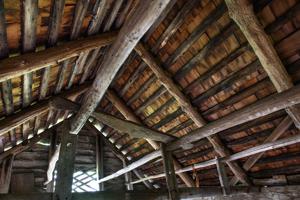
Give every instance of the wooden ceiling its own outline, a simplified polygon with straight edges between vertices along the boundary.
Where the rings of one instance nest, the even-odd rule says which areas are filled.
[[[164,12],[144,36],[140,43],[152,57],[177,89],[175,92],[167,88],[163,78],[158,76],[138,48],[130,54],[115,78],[105,96],[99,104],[98,109],[120,118],[136,122],[150,128],[179,138],[200,127],[222,118],[278,92],[239,28],[229,16],[225,2],[221,0],[180,0],[171,2]],[[8,56],[16,58],[30,52],[43,52],[50,48],[61,48],[80,38],[89,38],[108,31],[108,37],[112,37],[135,10],[140,0],[94,0],[84,1],[66,0],[64,4],[54,4],[48,0],[31,1],[37,3],[37,11],[32,8],[26,13],[20,0],[3,0],[0,5],[0,58],[0,73],[6,69],[3,63]],[[10,149],[16,148],[18,144],[40,134],[39,129],[46,129],[66,118],[70,112],[49,110],[48,102],[55,96],[63,96],[79,103],[83,102],[83,93],[87,91],[95,77],[97,71],[109,48],[108,42],[106,47],[81,50],[65,59],[58,60],[48,66],[36,68],[29,73],[21,73],[6,79],[2,79],[0,109],[0,150],[3,155]],[[190,149],[178,149],[172,152],[177,163],[183,167],[242,151],[263,143],[281,123],[286,126],[280,134],[280,139],[298,134],[298,129],[294,126],[284,110],[271,114],[231,128],[218,133],[217,136],[193,141],[194,147]],[[269,36],[294,85],[300,81],[300,42],[300,6],[298,0],[253,0],[255,14]],[[247,175],[244,181],[275,177],[279,175],[286,175],[287,184],[299,183],[300,179],[296,180],[291,175],[299,176],[300,164],[300,144],[296,144],[265,152],[259,160],[243,171]],[[135,161],[153,151],[156,145],[146,140],[133,138],[106,125],[102,130],[106,138],[112,142],[128,161]],[[219,185],[219,179],[214,165],[187,173],[188,178],[198,176],[200,185]],[[140,170],[143,174],[152,175],[163,172],[162,162],[160,160],[142,166]],[[232,177],[238,173],[248,158],[242,158],[230,166],[231,170],[227,170]],[[121,101],[125,106],[127,115],[117,103]],[[184,102],[191,102],[187,109],[182,106]],[[163,179],[156,179],[161,185],[165,184]],[[214,142],[224,149],[218,151]],[[30,26],[26,25],[27,20],[31,21]],[[194,115],[186,110],[198,113]],[[182,176],[179,182],[184,183]]]

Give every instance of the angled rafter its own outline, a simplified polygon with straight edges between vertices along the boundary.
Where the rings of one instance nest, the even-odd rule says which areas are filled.
[[[269,77],[278,92],[281,92],[293,87],[293,83],[290,77],[278,55],[270,39],[263,29],[263,27],[258,20],[254,12],[253,8],[252,1],[246,0],[226,0],[226,2],[229,12],[230,17],[234,20],[239,27],[253,49],[258,58]],[[300,110],[295,106],[286,108],[286,111],[293,120],[296,126],[300,129]]]
[[[71,128],[70,133],[77,134],[80,130],[90,115],[95,109],[100,101],[103,97],[110,84],[120,68],[135,46],[145,33],[155,21],[158,17],[163,11],[169,1],[155,0],[154,1],[140,2],[136,10],[130,18],[125,23],[122,27],[116,39],[110,48],[102,63],[102,67],[98,70],[95,80],[90,89],[88,94],[86,95],[82,105],[80,109],[74,118],[71,123]]]
[[[139,43],[135,49],[137,52],[152,70],[154,74],[155,74],[162,84],[170,93],[177,101],[182,109],[194,122],[198,127],[203,127],[206,123],[202,116],[198,112],[192,105],[188,98],[187,98],[176,84],[168,75],[163,69],[160,64],[158,60],[152,55],[142,43]],[[222,157],[229,156],[230,154],[229,150],[225,146],[218,137],[207,137],[213,146],[216,152]],[[241,167],[239,167],[237,163],[227,163],[233,172],[242,182],[247,184],[251,184],[251,183],[244,172]]]

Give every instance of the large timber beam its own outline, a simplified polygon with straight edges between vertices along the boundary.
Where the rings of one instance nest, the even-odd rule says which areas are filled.
[[[253,49],[264,69],[278,92],[284,91],[293,87],[293,83],[289,75],[277,53],[269,37],[265,32],[263,27],[256,16],[253,9],[252,1],[248,0],[225,0],[227,5],[230,17],[234,20],[239,27]],[[293,120],[296,126],[296,127],[300,128],[300,110],[297,106],[286,107],[286,111]]]
[[[267,151],[299,143],[300,141],[300,134],[282,139],[272,142],[265,143],[245,150],[231,155],[227,157],[219,158],[220,163],[221,162],[226,162],[236,160],[250,156],[257,154],[259,154]],[[198,163],[185,167],[180,170],[176,170],[175,173],[180,173],[184,172],[193,171],[193,170],[207,167],[218,164],[216,163],[216,159],[212,159],[210,160]],[[160,178],[166,176],[164,175],[166,174],[163,173],[151,176],[150,176],[146,178],[142,179],[132,182],[132,184],[134,184],[150,179],[155,179]]]
[[[137,43],[156,20],[170,1],[171,0],[155,0],[151,1],[139,2],[139,3],[135,11],[130,17],[124,24],[121,29],[116,39],[113,43],[106,55],[105,55],[92,86],[87,94],[79,111],[75,116],[71,123],[71,128],[70,133],[74,134],[78,134],[80,130],[83,126],[91,114],[95,109],[100,101],[103,97],[106,91],[116,75],[118,71],[129,55]]]
[[[143,124],[143,123],[134,113],[118,95],[113,91],[115,90],[108,90],[106,95],[109,100],[121,113],[126,119],[139,124]],[[195,185],[194,181],[193,181],[187,173],[180,173],[178,175],[185,184],[189,187],[194,187]],[[156,142],[151,140],[147,140],[152,147],[156,150],[160,147],[159,146]],[[181,166],[179,162],[177,160],[173,158],[174,166],[176,170],[181,168]]]
[[[98,111],[91,113],[91,116],[105,124],[119,131],[124,133],[128,133],[131,137],[136,138],[143,138],[161,142],[166,143],[167,143],[175,139],[176,138],[171,136],[149,128],[143,126],[130,121],[124,120],[108,114]],[[52,99],[54,100],[49,104],[55,109],[74,111],[76,112],[80,109],[80,105],[66,99],[57,97],[59,98]]]
[[[117,32],[112,32],[93,36],[91,36],[73,41],[67,42],[61,45],[49,48],[45,50],[36,52],[28,53],[23,54],[19,56],[7,58],[0,61],[0,82],[34,71],[50,66],[67,59],[78,55],[83,52],[92,50],[99,47],[106,46],[112,43],[116,39]]]
[[[145,46],[141,42],[135,47],[136,52],[140,55],[143,60],[152,70],[162,84],[167,90],[177,101],[182,109],[193,121],[198,127],[202,127],[207,123],[199,113],[196,108],[194,108],[189,100],[183,93],[178,86],[163,68],[158,59],[155,58]],[[214,137],[207,137],[207,138],[213,146],[216,152],[222,157],[230,155],[230,152],[222,142],[217,135]],[[230,168],[236,177],[242,182],[249,185],[251,184],[246,174],[240,166],[236,163],[227,163]]]
[[[259,101],[239,110],[222,118],[210,123],[203,127],[197,129],[175,141],[168,144],[168,149],[177,149],[181,147],[185,147],[186,146],[191,147],[191,143],[225,130],[227,129],[241,124],[267,115],[300,103],[300,86],[295,86],[290,89],[280,93],[271,95]]]

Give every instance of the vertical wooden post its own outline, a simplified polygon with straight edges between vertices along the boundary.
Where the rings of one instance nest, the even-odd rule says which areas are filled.
[[[163,161],[165,173],[166,175],[166,180],[169,193],[169,199],[174,200],[180,199],[178,197],[178,194],[176,178],[173,161],[171,151],[167,151],[166,148],[165,144],[161,144],[161,149]]]
[[[222,187],[223,193],[225,196],[229,194],[230,192],[229,184],[228,179],[225,168],[223,161],[222,163],[217,157],[216,159],[216,163],[219,179],[221,187]]]
[[[12,166],[14,159],[14,155],[11,155],[11,156],[3,160],[2,164],[0,166],[0,193],[4,194],[9,192],[9,188],[11,179],[12,170]]]
[[[55,130],[50,136],[50,140],[49,155],[48,154],[49,160],[49,164],[50,162],[50,160],[54,153],[56,148],[57,140],[57,134]],[[54,178],[50,183],[47,184],[47,192],[53,192],[54,188],[53,189],[54,184],[54,180],[53,182]],[[54,175],[53,173],[52,177]]]
[[[98,134],[96,136],[96,164],[97,176],[97,180],[98,180],[104,177],[104,146],[102,137]],[[99,183],[99,191],[104,191],[104,183]]]
[[[128,190],[133,190],[133,185],[131,184],[132,180],[131,172],[126,172],[124,176],[125,176],[125,182],[127,191]],[[125,159],[122,160],[123,164],[123,167],[126,167],[127,165]]]
[[[71,134],[70,133],[70,125],[69,120],[66,120],[63,125],[63,128],[61,136],[61,145],[58,164],[57,171],[57,178],[55,190],[55,197],[59,200],[71,200],[72,192],[72,188],[73,176],[75,159],[75,155],[77,143],[77,135]]]

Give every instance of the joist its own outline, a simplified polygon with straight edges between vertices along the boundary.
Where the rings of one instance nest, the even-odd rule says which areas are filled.
[[[206,125],[206,121],[203,118],[193,106],[187,97],[181,91],[179,87],[170,77],[167,73],[162,67],[158,60],[152,55],[142,43],[139,43],[135,49],[137,52],[152,70],[154,74],[155,74],[162,84],[172,96],[176,99],[180,106],[183,111],[193,120],[195,124],[199,127]],[[213,137],[207,137],[207,138],[213,146],[216,152],[222,157],[230,155],[229,151],[226,147],[217,136]],[[237,176],[239,180],[246,184],[251,184],[241,167],[238,166],[237,163],[227,163],[232,171]]]
[[[28,53],[15,57],[7,58],[0,61],[0,82],[28,73],[34,71],[50,66],[67,59],[78,55],[82,52],[91,50],[99,47],[108,45],[112,43],[118,33],[114,32],[112,33],[106,33],[79,39],[75,41],[71,41],[45,50],[36,52]]]
[[[226,0],[226,2],[230,16],[236,23],[240,28],[240,29],[253,49],[264,69],[268,75],[274,86],[279,93],[293,87],[293,83],[290,77],[277,53],[269,37],[265,32],[263,27],[257,18],[254,12],[253,8],[252,1],[246,0],[236,1],[238,0]],[[290,107],[286,107],[286,111],[292,119],[297,127],[300,128],[300,112],[299,107],[294,106]]]
[[[107,97],[112,104],[119,110],[126,119],[139,124],[143,124],[142,122],[134,113],[125,103],[117,94],[114,90],[110,89],[107,92]],[[184,173],[180,174],[178,174],[179,176],[182,180],[187,186],[187,187],[191,187],[194,186],[194,182],[193,181],[188,174]],[[160,147],[159,146],[155,141],[147,140],[152,147],[156,150]],[[175,159],[173,159],[175,169],[180,169],[181,167],[180,163]]]
[[[140,3],[128,21],[126,21],[119,32],[118,36],[110,48],[101,64],[102,66],[98,71],[94,81],[87,95],[85,95],[85,99],[80,109],[73,119],[71,123],[71,128],[70,132],[73,134],[78,134],[78,133],[91,114],[95,109],[98,104],[103,97],[110,84],[120,68],[135,46],[145,33],[155,21],[163,11],[169,1],[153,0],[155,1],[149,1],[142,3]]]
[[[217,133],[227,129],[241,124],[267,115],[288,107],[293,106],[300,103],[300,96],[299,94],[300,90],[300,86],[294,86],[294,87],[286,91],[276,94],[271,95],[257,102],[239,110],[222,118],[210,123],[203,127],[197,129],[175,141],[168,145],[168,148],[172,149],[176,149],[184,146],[188,144],[190,147],[190,143],[197,141],[205,137],[211,136]]]

